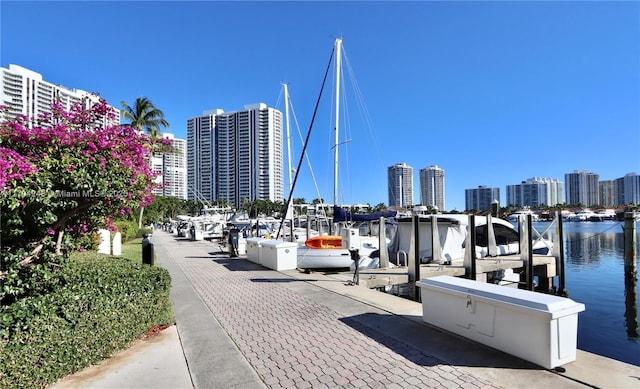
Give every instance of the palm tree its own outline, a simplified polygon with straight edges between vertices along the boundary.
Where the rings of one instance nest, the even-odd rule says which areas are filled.
[[[153,103],[146,97],[138,97],[135,102],[134,107],[129,106],[125,101],[121,101],[122,108],[121,115],[124,119],[129,121],[128,125],[140,132],[141,132],[145,129],[152,138],[156,138],[161,134],[160,127],[169,128],[169,124],[164,118],[164,114],[161,110],[157,109]],[[139,228],[142,228],[142,219],[144,210],[144,206],[140,208],[139,224]]]
[[[133,107],[129,106],[125,101],[121,101],[122,109],[121,114],[124,119],[129,121],[128,125],[141,132],[145,129],[151,137],[155,138],[161,135],[160,129],[163,127],[167,129],[169,128],[169,124],[164,118],[164,114],[161,110],[157,109],[153,103],[146,97],[138,97]]]

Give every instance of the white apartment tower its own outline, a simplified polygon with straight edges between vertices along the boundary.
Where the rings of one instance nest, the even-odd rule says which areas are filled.
[[[528,179],[520,184],[506,186],[506,197],[507,205],[518,207],[525,207],[554,206],[563,203],[563,184],[557,179],[533,177]]]
[[[243,111],[225,113],[221,110],[206,111],[202,117],[187,119],[187,148],[188,198],[211,201],[225,201],[238,209],[245,201],[266,200],[276,202],[284,200],[283,134],[282,113],[261,103],[245,106]]]
[[[168,153],[156,154],[152,157],[151,167],[153,172],[157,175],[156,182],[159,186],[153,189],[153,194],[157,196],[172,197],[183,199],[187,199],[187,194],[186,190],[187,184],[186,153],[186,140],[175,138],[173,134],[165,133],[161,137],[170,139],[174,151]]]
[[[572,173],[565,174],[566,196],[566,204],[581,204],[588,207],[595,205],[599,205],[599,175],[586,170],[576,170]]]
[[[222,109],[204,111],[202,116],[187,119],[187,199],[191,200],[206,201],[213,201],[217,200],[215,184],[216,159],[214,152],[214,145],[216,141],[216,116],[223,113]]]
[[[0,68],[1,73],[0,82],[0,104],[10,109],[7,115],[0,112],[0,119],[12,119],[19,115],[24,115],[30,120],[36,118],[41,114],[51,112],[51,105],[58,100],[67,112],[74,104],[81,103],[86,108],[99,100],[99,94],[76,89],[71,89],[45,81],[41,74],[17,65],[11,64],[6,68]],[[120,124],[120,110],[110,107],[114,116],[113,119],[105,118],[102,125],[115,125]]]
[[[420,185],[420,189],[421,205],[430,206],[441,211],[445,211],[445,185],[444,176],[445,178],[444,170],[436,165],[432,165],[428,167],[421,169],[419,173]]]
[[[182,199],[187,199],[187,184],[186,149],[187,143],[185,139],[176,138],[171,134],[164,133],[162,137],[167,137],[171,139],[171,144],[175,151],[163,154],[163,182],[162,195],[166,197],[174,197]]]
[[[399,163],[392,166],[388,167],[388,192],[389,206],[410,207],[414,205],[413,200],[413,168],[405,163]]]

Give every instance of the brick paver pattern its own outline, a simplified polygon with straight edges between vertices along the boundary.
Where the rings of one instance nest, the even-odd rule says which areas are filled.
[[[176,258],[178,264],[206,305],[268,387],[273,388],[417,388],[495,388],[496,386],[455,367],[446,364],[420,350],[351,318],[342,316],[328,307],[305,298],[279,284],[280,280],[261,279],[256,273],[241,270],[238,261],[221,256]],[[202,244],[203,252],[213,249],[211,245]],[[202,243],[182,241],[176,245]]]

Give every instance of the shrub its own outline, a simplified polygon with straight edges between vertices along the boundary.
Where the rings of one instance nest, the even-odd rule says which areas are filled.
[[[114,223],[117,229],[121,234],[122,241],[124,242],[135,239],[137,237],[138,227],[134,221],[122,220],[120,221],[115,221]]]
[[[143,229],[138,229],[136,237],[139,238],[143,237],[144,234],[150,235],[154,232],[151,229],[147,228],[141,228]]]
[[[46,294],[26,297],[6,306],[0,306],[0,353],[4,362],[0,365],[0,387],[24,388],[45,387],[63,377],[100,361],[125,348],[155,325],[171,325],[174,320],[169,298],[170,276],[165,269],[154,267],[95,253],[79,253],[73,255],[67,264],[52,276],[49,282],[53,290]]]

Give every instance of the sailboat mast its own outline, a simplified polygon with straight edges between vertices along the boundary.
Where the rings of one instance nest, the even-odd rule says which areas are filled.
[[[285,119],[287,142],[288,167],[289,191],[292,192],[293,182],[292,175],[291,154],[291,148],[290,141],[291,137],[290,130],[289,107],[289,103],[288,84],[283,82],[284,93],[285,107]]]
[[[338,155],[339,133],[339,118],[340,96],[340,81],[341,69],[342,39],[338,37],[335,41],[335,52],[336,56],[335,69],[335,128],[334,155],[334,185],[333,202],[334,206],[338,206]]]

